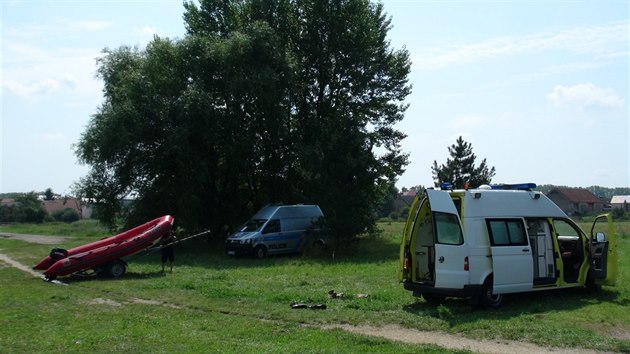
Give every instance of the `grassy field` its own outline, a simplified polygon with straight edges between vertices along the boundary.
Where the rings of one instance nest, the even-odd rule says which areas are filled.
[[[3,353],[45,352],[318,352],[446,352],[440,347],[409,345],[350,333],[337,329],[322,329],[325,324],[367,324],[377,326],[393,324],[403,327],[429,331],[441,331],[469,338],[524,341],[546,346],[630,352],[630,258],[630,221],[616,225],[623,235],[618,236],[620,271],[618,285],[593,294],[578,289],[513,295],[507,298],[505,306],[496,310],[478,310],[471,308],[465,300],[452,299],[437,307],[415,298],[397,282],[398,248],[403,223],[383,223],[381,236],[361,239],[343,254],[329,254],[316,258],[293,256],[274,257],[261,261],[245,258],[229,258],[224,255],[222,243],[210,240],[195,240],[176,246],[176,265],[174,273],[161,274],[158,254],[130,258],[128,272],[122,279],[62,278],[68,286],[46,283],[0,262],[0,345]],[[108,235],[105,229],[93,231],[93,227],[82,222],[75,227],[81,231],[68,229],[61,231],[50,225],[17,230],[13,227],[0,226],[0,231],[70,236],[61,246],[68,248]],[[0,252],[26,265],[33,265],[49,252],[51,246],[31,244],[15,240],[0,239]],[[289,306],[293,301],[309,304],[327,304],[327,310],[293,309]],[[327,292],[332,289],[345,295],[339,299],[328,299]],[[368,294],[368,298],[358,298],[356,294]]]

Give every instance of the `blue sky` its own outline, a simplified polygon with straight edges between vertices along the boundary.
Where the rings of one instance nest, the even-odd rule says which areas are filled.
[[[413,88],[406,117],[397,127],[409,136],[403,141],[403,150],[410,154],[410,164],[397,183],[399,187],[432,184],[431,166],[434,160],[443,164],[448,156],[447,148],[460,136],[472,144],[478,163],[484,158],[497,172],[493,182],[504,183],[529,182],[575,186],[626,187],[630,186],[628,105],[629,73],[629,1],[450,1],[382,1],[394,25],[388,35],[393,48],[408,48],[413,63],[410,78]],[[71,193],[70,186],[87,172],[88,168],[78,164],[72,149],[102,100],[102,83],[95,78],[96,59],[104,47],[116,48],[122,45],[144,47],[156,35],[180,39],[184,34],[182,2],[178,0],[146,1],[20,1],[2,0],[2,63],[0,192],[40,191],[50,187],[57,193]]]

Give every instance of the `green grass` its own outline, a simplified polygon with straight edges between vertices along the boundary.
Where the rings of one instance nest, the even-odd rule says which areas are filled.
[[[404,327],[430,331],[438,330],[471,338],[518,340],[542,345],[615,351],[630,351],[630,288],[628,276],[630,272],[630,236],[619,236],[620,278],[616,287],[606,287],[599,293],[590,294],[577,289],[512,295],[501,309],[493,310],[475,310],[464,300],[450,299],[437,308],[415,298],[397,282],[398,248],[403,223],[382,223],[382,236],[361,239],[344,253],[313,258],[294,256],[272,257],[262,261],[245,258],[229,258],[224,255],[221,243],[198,239],[176,246],[176,265],[174,274],[161,274],[158,254],[130,258],[127,275],[118,280],[101,280],[94,278],[61,278],[70,284],[63,286],[46,283],[10,267],[0,268],[0,345],[4,352],[121,352],[445,352],[439,347],[409,345],[318,327],[325,324],[363,324],[378,325],[395,324]],[[29,244],[21,241],[0,239],[0,251],[27,265],[32,265],[48,253],[51,246]],[[310,304],[325,303],[327,310],[290,309],[292,301]],[[68,248],[102,236],[74,235],[63,246]],[[327,292],[332,289],[345,295],[339,299],[328,299]],[[151,300],[161,305],[139,303],[133,299]],[[357,298],[356,294],[368,294],[369,298]],[[59,236],[59,231],[47,230]]]

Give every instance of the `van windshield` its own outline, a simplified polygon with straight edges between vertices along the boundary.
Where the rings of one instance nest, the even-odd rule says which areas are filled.
[[[251,232],[260,231],[261,228],[267,220],[265,219],[252,219],[247,222],[247,223],[243,225],[240,231],[243,232]]]

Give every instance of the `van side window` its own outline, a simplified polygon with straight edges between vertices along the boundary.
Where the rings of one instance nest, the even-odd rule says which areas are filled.
[[[463,237],[459,221],[456,215],[452,214],[443,213],[435,212],[434,216],[436,228],[436,242],[441,244],[458,245],[463,244]]]
[[[526,233],[522,219],[487,219],[486,221],[492,247],[493,246],[524,246],[528,245]]]
[[[273,233],[280,232],[280,221],[278,220],[270,220],[268,224],[265,227],[262,233],[265,234],[269,233]]]

